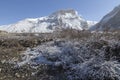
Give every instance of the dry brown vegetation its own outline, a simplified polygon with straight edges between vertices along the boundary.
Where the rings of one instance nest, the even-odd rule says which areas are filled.
[[[11,65],[10,61],[14,61],[14,63],[20,60],[21,59],[21,55],[20,54],[28,48],[32,48],[47,42],[52,41],[54,41],[55,45],[60,46],[62,41],[64,42],[71,41],[76,42],[80,42],[79,45],[75,45],[77,46],[84,45],[83,47],[87,47],[88,48],[87,50],[91,51],[91,52],[88,57],[88,60],[91,55],[99,55],[99,50],[102,51],[102,49],[105,50],[105,55],[104,59],[109,62],[112,58],[113,59],[119,62],[120,52],[120,45],[118,44],[120,41],[120,33],[119,31],[105,32],[95,32],[91,33],[90,31],[80,31],[69,29],[66,30],[55,32],[51,34],[50,33],[44,34],[39,34],[37,33],[33,34],[29,33],[21,34],[11,34],[5,33],[3,36],[3,32],[0,36],[0,80],[68,80],[68,78],[66,78],[65,70],[68,71],[66,70],[70,71],[71,70],[71,74],[72,76],[78,76],[75,72],[77,71],[73,71],[69,68],[64,70],[62,65],[54,68],[51,68],[54,66],[48,65],[40,65],[37,69],[37,73],[33,77],[32,72],[36,71],[36,69],[30,68],[32,67],[28,64],[21,67],[14,67],[14,66],[13,62]],[[83,79],[83,80],[100,80],[100,78],[96,78],[92,75],[89,73],[85,75],[87,76],[87,77]],[[54,61],[58,59],[59,58],[56,58],[48,57],[49,60],[54,62]],[[120,80],[118,79],[108,77],[104,76],[107,77],[102,80],[107,80],[105,79],[109,78],[109,80]],[[82,63],[84,61],[75,61],[74,64]],[[74,80],[82,80],[82,78],[78,78],[76,79],[71,79]],[[77,56],[75,55],[69,55],[75,57]],[[87,54],[86,51],[83,53]],[[109,45],[112,44],[113,44],[113,46]],[[97,71],[96,67],[95,70]],[[73,74],[75,74],[76,74],[76,75],[72,75]],[[82,48],[82,47],[80,48],[81,50]],[[77,60],[77,58],[74,59]],[[56,41],[59,40],[58,42]],[[90,62],[89,64],[91,64]],[[89,50],[90,49],[92,50]]]
[[[7,34],[9,33],[4,34],[4,37],[2,32],[2,34],[1,34],[0,32],[0,80],[16,80],[17,78],[18,77],[12,78],[10,78],[10,74],[11,74],[13,70],[11,70],[12,64],[6,63],[7,62],[12,61],[10,60],[17,61],[18,61],[21,53],[27,49],[28,47],[32,48],[38,45],[39,45],[44,42],[51,41],[52,41],[52,37],[49,36],[50,37],[46,38],[47,36],[46,34],[43,34],[39,36],[40,37],[33,35],[35,34],[30,35],[32,34]],[[45,36],[45,37],[42,36],[46,35]]]

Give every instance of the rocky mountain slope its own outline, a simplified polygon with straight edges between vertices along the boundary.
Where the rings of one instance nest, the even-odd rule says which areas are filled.
[[[104,16],[102,20],[96,25],[93,27],[92,26],[92,30],[113,30],[120,29],[120,5],[116,7],[111,11],[111,12]]]
[[[70,9],[68,10],[60,10],[51,14],[51,15],[43,17],[37,18],[29,18],[18,22],[14,24],[0,26],[0,30],[3,30],[8,32],[17,33],[38,33],[36,32],[43,33],[47,33],[52,32],[56,30],[59,30],[69,28],[80,30],[87,29],[91,26],[92,26],[97,23],[93,21],[87,21],[80,16],[78,15],[77,11]]]

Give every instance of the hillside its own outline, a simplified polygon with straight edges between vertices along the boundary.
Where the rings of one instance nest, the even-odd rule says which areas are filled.
[[[111,12],[104,16],[100,22],[93,27],[92,26],[92,30],[102,30],[100,31],[105,30],[116,30],[120,29],[120,5],[116,7],[111,11]]]
[[[80,16],[79,15],[77,11],[70,9],[67,10],[60,10],[55,12],[50,15],[45,17],[35,18],[30,18],[23,20],[20,21],[16,23],[8,25],[4,25],[0,26],[0,30],[2,30],[13,33],[49,33],[57,30],[68,29],[66,28],[72,29],[70,28],[78,30],[88,29],[89,27],[94,25],[95,24],[97,23],[93,21],[87,21]]]

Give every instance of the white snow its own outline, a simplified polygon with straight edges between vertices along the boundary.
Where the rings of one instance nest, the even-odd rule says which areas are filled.
[[[97,21],[87,21],[88,25],[88,29],[89,29],[94,26],[94,25],[98,23]]]
[[[80,30],[84,29],[82,28],[84,27],[88,27],[96,23],[92,22],[88,21],[88,22],[78,15],[77,11],[71,10],[61,10],[59,11],[58,11],[54,13],[49,16],[42,17],[38,18],[28,18],[24,20],[18,22],[14,24],[6,25],[4,25],[0,26],[0,30],[2,30],[13,33],[39,33],[37,32],[42,33],[50,33],[56,30],[57,29],[63,29],[70,28]]]

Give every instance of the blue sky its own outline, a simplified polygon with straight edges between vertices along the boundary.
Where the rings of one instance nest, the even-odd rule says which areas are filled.
[[[14,23],[20,20],[27,18],[34,18],[48,15],[54,12],[55,11],[63,9],[73,9],[77,10],[79,14],[83,16],[83,18],[88,19],[86,20],[91,20],[98,21],[107,13],[111,11],[114,7],[120,4],[120,0],[0,0],[0,25]]]

